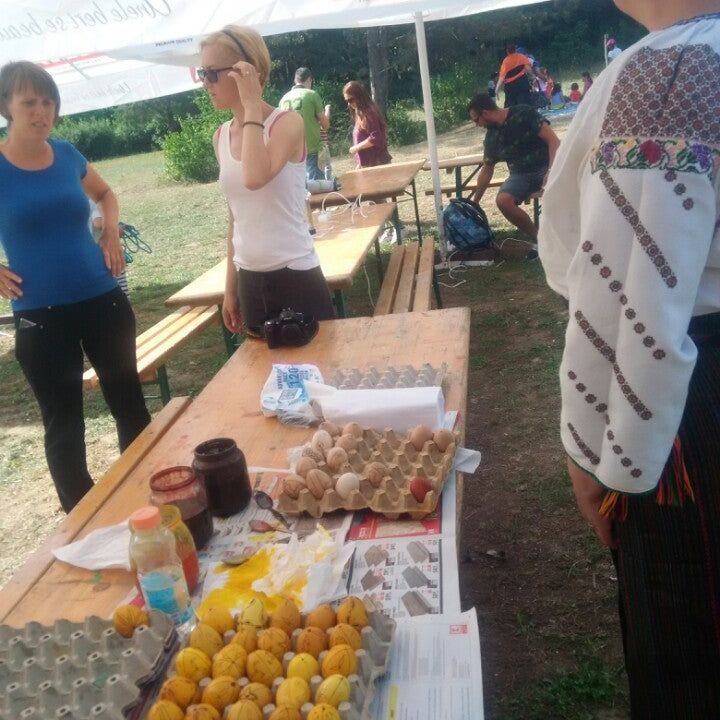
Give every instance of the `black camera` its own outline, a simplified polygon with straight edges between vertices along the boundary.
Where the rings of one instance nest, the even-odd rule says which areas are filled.
[[[318,333],[319,325],[313,316],[307,316],[302,313],[287,308],[282,310],[279,316],[264,323],[264,333],[270,349],[283,346],[302,346],[308,343]]]

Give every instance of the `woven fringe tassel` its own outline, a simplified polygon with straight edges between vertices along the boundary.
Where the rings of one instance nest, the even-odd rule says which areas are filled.
[[[609,517],[619,521],[623,521],[627,518],[628,510],[627,496],[615,491],[608,491],[605,496],[599,510],[600,516]]]
[[[679,436],[675,437],[669,462],[659,482],[656,497],[657,505],[683,507],[687,498],[694,503],[694,494],[689,476],[684,462],[682,446]]]

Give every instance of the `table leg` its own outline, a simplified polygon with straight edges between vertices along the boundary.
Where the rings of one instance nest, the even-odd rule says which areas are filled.
[[[416,182],[414,177],[411,184],[412,191],[412,195],[414,206],[415,216],[418,235],[418,240],[421,246],[422,244],[422,234],[420,222],[419,210],[417,196]]]
[[[343,292],[341,289],[336,289],[333,294],[334,296],[334,300],[338,317],[342,319],[347,318],[345,304]]]
[[[398,245],[402,244],[401,233],[402,226],[400,221],[398,208],[396,203],[394,210],[393,209],[392,222],[396,231],[396,240]]]
[[[164,365],[162,365],[157,368],[157,375],[160,395],[163,405],[167,405],[171,398],[169,383],[166,369]]]
[[[377,266],[378,278],[381,286],[384,278],[384,271],[382,259],[382,254],[379,239],[377,236],[374,241],[375,251],[377,262]]]
[[[442,306],[442,301],[440,293],[440,289],[436,273],[434,267],[433,269],[432,278],[433,288],[435,296],[437,307],[438,309],[442,309],[443,305]]]
[[[463,196],[463,185],[461,167],[459,166],[455,168],[455,178],[456,194],[456,198],[461,199]]]
[[[533,198],[533,217],[534,223],[537,229],[539,227],[540,213],[540,207],[538,198]]]

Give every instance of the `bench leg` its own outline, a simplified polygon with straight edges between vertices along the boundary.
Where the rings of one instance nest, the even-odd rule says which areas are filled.
[[[343,319],[347,317],[345,304],[343,292],[341,289],[336,289],[333,294],[334,296],[334,301],[336,308],[337,314],[339,318]]]
[[[463,196],[463,183],[461,167],[455,167],[455,178],[456,194],[456,198],[461,199]]]
[[[398,245],[402,245],[401,232],[402,225],[399,217],[399,213],[397,203],[393,212],[392,221],[396,231],[396,241]]]
[[[169,383],[165,365],[162,365],[157,368],[157,374],[161,400],[163,405],[167,405],[171,398]]]
[[[443,308],[441,296],[439,283],[434,269],[433,268],[432,280],[433,288],[435,296],[437,308],[439,309]]]
[[[380,246],[379,238],[377,236],[374,241],[375,251],[377,262],[377,267],[378,279],[381,286],[384,278],[384,271],[382,258],[382,254]]]
[[[413,179],[411,184],[412,192],[412,196],[414,207],[415,217],[418,235],[418,240],[421,245],[422,243],[422,235],[418,203],[416,183],[415,179]]]

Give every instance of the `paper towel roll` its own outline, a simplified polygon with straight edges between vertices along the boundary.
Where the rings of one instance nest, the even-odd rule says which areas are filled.
[[[340,425],[350,422],[356,422],[365,427],[381,430],[388,428],[403,433],[420,424],[426,425],[434,429],[442,427],[445,410],[443,393],[441,387],[339,390],[330,386],[307,382],[305,386],[310,396],[312,402],[324,419]]]

